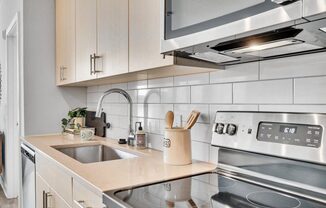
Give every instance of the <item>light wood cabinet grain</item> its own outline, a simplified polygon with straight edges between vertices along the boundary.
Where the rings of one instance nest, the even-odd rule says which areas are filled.
[[[161,28],[160,23],[160,0],[139,0],[135,1],[129,1],[129,71],[131,72],[173,65],[173,58],[168,56],[164,59],[162,54],[160,54],[160,32]]]
[[[76,77],[77,81],[89,80],[97,77],[94,73],[91,73],[91,63],[90,56],[97,52],[97,36],[96,38],[97,31],[97,27],[96,23],[97,19],[97,5],[96,1],[92,0],[76,0]]]
[[[128,72],[128,4],[129,0],[97,0],[97,31],[98,55],[102,57],[98,61],[98,63],[103,63],[98,67],[102,67],[102,72],[98,72],[98,77],[104,77],[126,73]]]
[[[76,70],[75,63],[75,37],[76,33],[75,28],[75,0],[56,0],[56,75],[57,85],[61,85],[71,83],[76,80],[75,74]]]

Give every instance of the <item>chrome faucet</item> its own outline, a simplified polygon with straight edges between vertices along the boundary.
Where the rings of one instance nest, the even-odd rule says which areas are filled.
[[[130,110],[129,111],[129,133],[128,142],[129,140],[129,139],[134,138],[134,132],[132,128],[132,100],[130,96],[125,90],[117,88],[113,88],[105,92],[104,93],[99,100],[97,107],[96,113],[95,117],[96,117],[100,118],[101,116],[102,110],[102,106],[104,98],[108,95],[113,93],[117,93],[122,95],[126,98],[129,103]],[[129,142],[128,143],[129,145]]]

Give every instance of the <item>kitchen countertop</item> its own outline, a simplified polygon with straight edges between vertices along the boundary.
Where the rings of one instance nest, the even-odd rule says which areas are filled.
[[[56,162],[71,174],[89,185],[95,187],[98,191],[103,192],[134,186],[137,186],[161,181],[174,179],[186,176],[208,172],[215,169],[217,165],[198,161],[193,161],[193,164],[184,166],[175,166],[164,164],[163,159],[163,153],[152,149],[139,150],[133,147],[118,144],[117,140],[98,137],[94,137],[93,141],[81,141],[79,136],[67,135],[44,135],[40,136],[32,136],[21,139],[34,148],[37,153],[42,154]],[[53,148],[53,146],[68,146],[66,147],[74,146],[89,145],[91,144],[101,144],[115,148],[138,155],[139,157],[127,159],[116,160],[94,163],[83,164],[75,160]]]

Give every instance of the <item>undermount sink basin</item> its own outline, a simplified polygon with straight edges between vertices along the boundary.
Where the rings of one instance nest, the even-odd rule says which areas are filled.
[[[116,149],[103,145],[90,145],[89,146],[85,146],[63,147],[54,147],[55,149],[76,160],[82,163],[93,163],[112,160],[125,159],[138,157],[139,156],[133,154]]]

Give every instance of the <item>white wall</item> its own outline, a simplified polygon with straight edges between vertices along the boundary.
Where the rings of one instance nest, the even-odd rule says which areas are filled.
[[[55,84],[55,0],[24,0],[24,66],[25,114],[25,134],[28,135],[53,133],[61,131],[61,119],[66,116],[68,110],[74,107],[86,105],[86,88],[58,88]]]
[[[193,158],[205,161],[217,162],[216,148],[210,148],[212,126],[216,110],[267,111],[306,112],[313,112],[326,113],[326,59],[326,53],[308,55],[231,66],[222,71],[194,75],[173,77],[112,85],[88,87],[87,105],[94,110],[101,93],[113,87],[119,87],[127,90],[132,96],[134,103],[134,121],[141,121],[145,126],[151,147],[161,150],[165,125],[164,118],[167,111],[172,109],[175,113],[175,122],[180,124],[180,114],[184,122],[191,110],[197,110],[201,112],[199,120],[192,130],[192,138]],[[109,137],[117,139],[127,137],[128,131],[128,106],[122,97],[118,95],[110,95],[105,99],[104,110],[108,115],[107,120],[113,127],[107,131]]]
[[[22,28],[22,39],[21,60],[24,73],[23,82],[24,97],[20,98],[24,100],[24,121],[22,124],[25,130],[21,134],[26,135],[57,133],[61,131],[61,119],[66,116],[68,110],[74,107],[86,105],[86,88],[59,88],[55,86],[55,0],[2,0],[0,3],[0,32],[6,29],[16,13],[20,13]],[[4,114],[6,110],[0,102],[0,130],[5,130],[5,119]],[[5,61],[5,42],[0,36],[0,61],[3,65]],[[5,191],[9,190],[14,184],[6,184],[10,177],[17,177],[4,174],[3,180],[3,184]],[[7,152],[6,164],[17,165],[12,163],[12,154],[19,154],[16,152]],[[15,197],[19,193],[9,193],[9,197]],[[5,138],[8,139],[19,139],[17,138]]]

